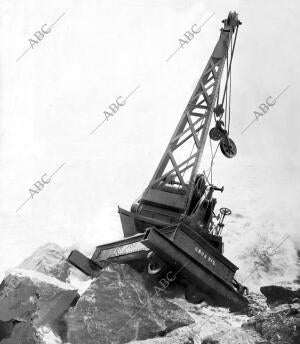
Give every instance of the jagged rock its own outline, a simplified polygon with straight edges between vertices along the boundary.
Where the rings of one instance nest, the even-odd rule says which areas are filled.
[[[15,325],[20,322],[15,320],[11,320],[9,321],[0,321],[0,341],[6,338],[9,338],[12,332]]]
[[[29,257],[22,262],[17,268],[36,271],[46,274],[45,275],[54,277],[64,282],[65,282],[69,274],[70,266],[67,262],[64,251],[57,245],[53,243],[49,243],[39,248]]]
[[[299,333],[300,326],[298,319],[299,314],[298,313],[295,315],[290,304],[282,304],[257,315],[251,318],[246,323],[242,325],[245,328],[254,328],[257,332],[261,334],[263,338],[272,343],[292,344],[296,344],[300,338]]]
[[[186,326],[194,322],[188,313],[173,303],[159,297],[151,296],[150,292],[146,289],[141,275],[127,265],[113,264],[103,269],[99,277],[92,282],[90,286],[81,296],[75,307],[69,311],[65,318],[68,324],[68,330],[67,341],[73,344],[102,344],[123,343],[133,340],[141,340],[163,335],[179,327]]]
[[[25,322],[32,320],[34,313],[38,310],[37,303],[37,299],[38,295],[37,290],[37,286],[29,277],[19,274],[15,274],[11,273],[3,280],[0,286],[0,320],[4,322],[12,320],[24,321]]]
[[[18,269],[13,271],[5,278],[0,287],[0,320],[2,323],[2,328],[7,328],[7,322],[14,320],[27,324],[32,324],[33,327],[38,328],[47,324],[52,325],[60,319],[63,315],[77,300],[79,296],[76,290],[64,283],[52,277],[45,276],[44,274],[38,272]],[[15,326],[11,330],[13,334]],[[1,331],[1,322],[0,324],[0,333]]]
[[[34,327],[33,327],[28,323],[19,322],[14,326],[10,336],[11,337],[1,340],[1,344],[46,344]]]
[[[261,293],[267,298],[267,303],[272,306],[275,306],[286,303],[291,303],[294,298],[300,298],[300,289],[294,290],[285,287],[272,285],[270,286],[264,286],[260,288]]]

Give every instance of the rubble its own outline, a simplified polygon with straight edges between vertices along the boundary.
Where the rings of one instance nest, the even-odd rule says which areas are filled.
[[[243,326],[245,328],[254,328],[257,332],[261,334],[264,339],[272,343],[289,344],[296,344],[300,342],[300,315],[299,311],[300,305],[296,303],[292,305],[288,304],[282,304],[278,306],[272,308],[258,314],[249,319]]]
[[[248,314],[249,316],[253,316],[263,312],[267,310],[268,306],[266,301],[266,297],[264,295],[251,292],[247,297],[249,301],[249,307]]]

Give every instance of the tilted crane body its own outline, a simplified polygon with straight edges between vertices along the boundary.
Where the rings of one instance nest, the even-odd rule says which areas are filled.
[[[69,256],[68,261],[90,276],[96,276],[100,274],[103,267],[112,262],[127,263],[139,271],[157,279],[168,269],[178,273],[178,279],[186,289],[186,297],[189,301],[197,303],[205,299],[209,302],[228,306],[235,310],[247,307],[248,301],[243,295],[247,289],[237,282],[234,278],[237,267],[223,256],[223,244],[221,235],[224,217],[230,213],[229,209],[221,208],[218,218],[214,213],[216,199],[212,197],[215,190],[224,191],[207,182],[205,176],[197,173],[208,135],[214,140],[219,140],[222,152],[227,157],[232,158],[236,153],[236,149],[221,121],[224,112],[223,103],[231,69],[232,55],[230,62],[228,54],[230,46],[234,50],[236,35],[240,22],[236,13],[230,12],[221,31],[219,39],[175,130],[173,135],[149,184],[141,196],[132,206],[130,211],[119,208],[124,237],[122,240],[108,244],[98,246],[90,260],[75,249]],[[220,92],[221,78],[227,61],[227,76],[222,103],[218,103]],[[212,117],[216,120],[216,126],[210,130]],[[214,224],[213,218],[219,219],[219,223]]]

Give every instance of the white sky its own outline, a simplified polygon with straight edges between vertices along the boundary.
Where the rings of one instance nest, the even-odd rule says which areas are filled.
[[[74,245],[84,250],[92,249],[97,244],[121,237],[121,227],[116,209],[118,204],[128,208],[148,184],[185,106],[219,36],[222,21],[231,9],[237,11],[243,24],[240,28],[233,65],[232,112],[232,136],[238,147],[238,157],[228,161],[220,155],[215,167],[216,184],[226,186],[219,203],[231,207],[233,211],[245,214],[253,219],[275,218],[282,232],[288,231],[296,242],[300,193],[299,182],[299,134],[300,130],[299,107],[299,59],[300,5],[296,0],[212,1],[157,0],[89,1],[15,1],[2,0],[1,5],[1,82],[0,205],[1,225],[0,258],[3,268],[16,264],[36,247],[49,241],[64,245]],[[190,44],[180,51],[167,63],[166,59],[179,45],[178,41],[193,24],[202,23],[212,13],[216,13]],[[268,96],[276,97],[287,85],[291,85],[270,111],[241,136],[241,131],[254,119],[253,113]],[[118,96],[125,96],[141,85],[120,111],[93,134],[88,135],[104,118],[103,113]],[[30,196],[28,189],[45,173],[49,175],[65,162],[65,164],[44,189],[16,213],[16,209]],[[17,62],[17,58],[29,47],[29,38],[45,24],[50,25],[65,13],[44,39]]]

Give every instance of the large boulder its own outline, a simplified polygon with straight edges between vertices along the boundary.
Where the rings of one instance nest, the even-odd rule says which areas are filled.
[[[185,311],[177,305],[161,297],[153,296],[146,288],[143,280],[140,274],[127,265],[112,264],[101,271],[100,276],[91,283],[89,287],[81,296],[75,307],[69,311],[65,317],[68,327],[67,341],[73,344],[112,344],[125,343],[131,340],[141,340],[163,335],[177,328],[193,323],[192,317]]]
[[[59,325],[62,318],[70,306],[74,306],[79,296],[76,290],[67,284],[60,281],[55,278],[47,276],[41,273],[32,271],[18,269],[11,272],[3,281],[0,286],[0,334],[2,331],[4,338],[13,333],[15,322],[20,322],[31,326],[36,329],[46,325],[54,328],[56,332],[60,331]]]
[[[22,263],[17,267],[21,269],[37,271],[56,278],[60,280],[65,282],[68,278],[70,267],[66,260],[65,251],[57,245],[53,243],[49,243],[39,248],[29,257],[22,262]]]
[[[300,289],[294,290],[290,288],[279,286],[273,285],[269,285],[271,286],[264,286],[260,288],[261,292],[267,299],[267,303],[272,306],[276,306],[281,304],[292,303],[294,299],[300,299]]]

